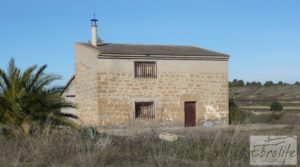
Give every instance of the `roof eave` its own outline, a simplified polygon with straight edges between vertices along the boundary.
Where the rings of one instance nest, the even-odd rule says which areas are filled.
[[[191,55],[187,56],[181,55],[141,55],[123,54],[103,54],[103,53],[96,56],[100,59],[148,59],[167,60],[213,60],[224,61],[228,61],[229,57],[229,55],[224,55],[226,54],[220,55]]]
[[[69,80],[64,88],[60,94],[61,97],[65,91],[69,86],[75,78],[75,73]]]

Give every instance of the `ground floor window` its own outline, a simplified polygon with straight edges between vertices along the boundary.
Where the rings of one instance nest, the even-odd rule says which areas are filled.
[[[154,102],[149,101],[147,102],[135,102],[135,118],[138,119],[154,119],[155,117],[155,111]]]

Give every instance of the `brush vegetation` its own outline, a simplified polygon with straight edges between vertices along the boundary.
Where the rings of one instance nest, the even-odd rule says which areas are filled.
[[[197,128],[177,129],[170,132],[179,135],[178,141],[172,142],[163,141],[158,138],[159,130],[154,129],[141,133],[134,133],[130,135],[118,136],[107,133],[97,133],[92,137],[86,132],[90,130],[78,130],[67,128],[62,128],[58,129],[52,128],[47,128],[40,131],[36,131],[30,136],[18,138],[19,137],[9,138],[4,136],[0,136],[0,166],[6,167],[13,166],[27,167],[36,166],[56,166],[63,167],[67,166],[82,167],[113,166],[135,167],[146,166],[164,167],[167,166],[173,167],[192,166],[215,166],[219,167],[229,166],[234,167],[249,166],[249,135],[299,135],[299,127],[292,127],[272,129],[253,129],[241,128],[237,126],[228,128],[202,129]],[[165,128],[164,132],[169,132]]]
[[[76,118],[74,115],[62,113],[60,109],[68,107],[74,107],[74,105],[65,101],[60,95],[63,89],[62,87],[50,86],[54,81],[61,78],[59,75],[45,73],[46,65],[39,67],[36,65],[29,67],[22,72],[18,67],[16,67],[14,59],[11,59],[7,70],[0,69],[0,123],[16,128],[21,128],[24,134],[28,135],[32,131],[32,127],[37,125],[42,127],[45,125],[49,126],[68,125],[73,125],[67,117]]]

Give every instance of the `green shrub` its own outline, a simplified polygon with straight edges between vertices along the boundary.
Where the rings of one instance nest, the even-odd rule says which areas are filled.
[[[273,113],[272,111],[271,117],[271,121],[269,122],[274,122],[275,123],[279,120],[280,120],[283,114],[281,113]]]
[[[253,82],[246,82],[246,86],[254,86],[258,87],[262,86],[261,82],[251,81]]]
[[[229,82],[229,87],[241,87],[245,86],[245,82],[243,80],[239,80],[235,79],[231,82]]]
[[[275,84],[271,81],[266,81],[264,84],[265,87],[269,87],[274,85]]]
[[[281,103],[277,101],[275,101],[271,103],[270,108],[271,111],[279,111],[283,110],[283,107]]]
[[[229,124],[238,124],[242,123],[245,119],[246,115],[243,111],[242,112],[236,104],[235,104],[233,99],[230,99],[229,102]]]
[[[278,81],[277,85],[283,85],[286,84],[282,82],[284,81]]]
[[[83,129],[83,135],[88,138],[93,139],[99,134],[97,128],[92,126],[90,126]]]

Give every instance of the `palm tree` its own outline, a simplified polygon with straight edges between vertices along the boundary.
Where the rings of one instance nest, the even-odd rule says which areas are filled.
[[[64,87],[54,87],[50,85],[52,82],[61,78],[60,76],[53,74],[47,74],[44,72],[47,66],[48,65],[44,65],[39,68],[35,65],[28,68],[23,72],[15,66],[15,62],[12,58],[9,63],[7,72],[1,69],[0,70],[0,123],[21,127],[24,133],[28,134],[30,128],[34,125],[45,126],[43,125],[50,124],[51,126],[62,125],[69,125],[74,126],[73,122],[69,118],[78,118],[74,115],[61,113],[62,108],[74,107],[74,104],[65,101],[60,95],[60,94]]]

